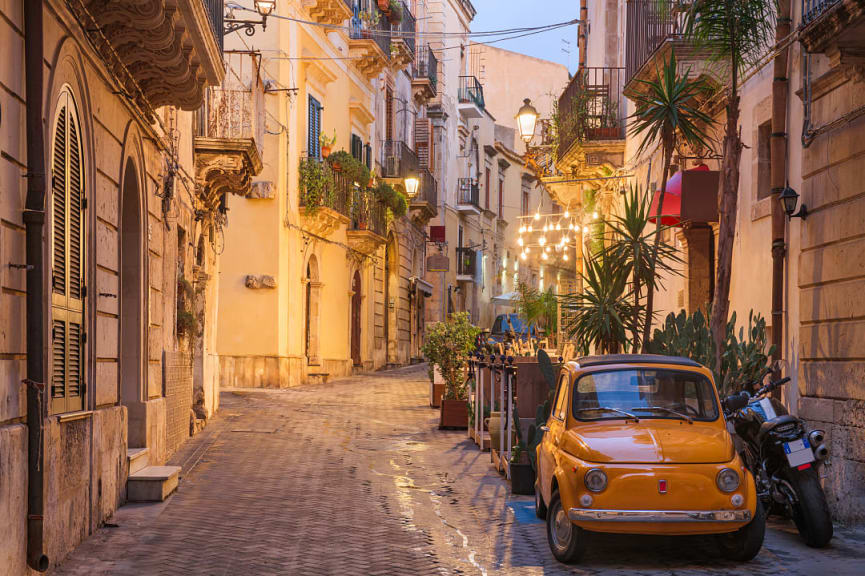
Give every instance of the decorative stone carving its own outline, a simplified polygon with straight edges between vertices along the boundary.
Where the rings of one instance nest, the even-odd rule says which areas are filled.
[[[347,225],[351,222],[349,218],[330,208],[321,205],[311,212],[305,209],[300,210],[303,229],[319,237],[327,237],[337,230],[342,225]]]
[[[262,169],[262,162],[253,140],[249,138],[211,138],[197,137],[194,142],[195,152],[195,178],[199,194],[206,206],[211,209],[217,207],[222,194],[232,193],[247,197],[252,189],[252,179]]]
[[[127,92],[134,95],[141,91],[152,109],[171,104],[186,110],[195,110],[202,105],[205,85],[218,85],[225,76],[220,49],[210,22],[205,3],[198,0],[128,0],[121,2],[110,0],[76,0],[69,3],[70,7],[83,22],[96,24],[89,32],[97,47],[104,46],[103,34],[110,45],[105,54],[109,62],[115,57],[110,52],[116,53],[132,78],[121,79]]]
[[[354,59],[354,63],[360,72],[370,79],[377,77],[388,64],[389,55],[385,54],[373,38],[349,39],[349,57]]]
[[[311,18],[317,22],[325,24],[337,25],[352,17],[352,11],[348,4],[343,0],[302,0],[302,5],[307,8]]]
[[[247,197],[250,199],[273,199],[275,196],[275,187],[273,181],[258,181],[252,183],[250,192]]]
[[[247,275],[245,281],[245,287],[252,289],[275,289],[277,285],[276,279],[271,275]]]
[[[350,247],[365,255],[371,255],[381,246],[385,243],[385,239],[377,234],[369,230],[347,230],[347,240]]]

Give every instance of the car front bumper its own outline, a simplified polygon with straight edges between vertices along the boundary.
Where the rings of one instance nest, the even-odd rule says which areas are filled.
[[[568,515],[571,521],[580,523],[589,522],[607,523],[613,522],[650,523],[745,523],[750,522],[752,515],[751,510],[716,510],[712,511],[664,510],[610,510],[571,508]]]

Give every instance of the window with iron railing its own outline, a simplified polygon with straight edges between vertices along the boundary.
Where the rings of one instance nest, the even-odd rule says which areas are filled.
[[[469,276],[473,277],[476,275],[477,267],[477,252],[474,248],[456,247],[457,265],[457,275],[462,276]]]
[[[381,146],[382,152],[382,163],[383,169],[382,176],[386,178],[404,178],[410,174],[418,172],[418,158],[416,154],[409,146],[406,142],[398,140],[385,140]]]
[[[417,54],[414,70],[414,77],[419,79],[424,78],[429,79],[434,95],[437,91],[438,77],[438,60],[430,46],[427,45],[420,48]]]
[[[392,24],[392,31],[393,39],[403,41],[408,47],[411,53],[414,54],[416,50],[416,20],[408,4],[403,1],[399,1],[402,7],[402,14],[401,19],[398,23]]]
[[[662,44],[668,40],[681,38],[684,28],[686,10],[678,0],[627,0],[626,28],[625,85],[629,82]]]
[[[559,157],[563,156],[576,142],[606,140],[625,139],[625,112],[626,108],[623,94],[624,82],[624,68],[603,68],[587,67],[579,70],[574,76],[558,101],[559,127]]]
[[[460,178],[458,181],[458,194],[457,203],[462,204],[471,205],[479,208],[479,185],[473,178]]]
[[[374,1],[368,0],[361,0],[355,17],[352,16],[349,35],[351,39],[370,39],[374,41],[384,54],[386,59],[390,59],[391,25],[385,14],[381,12]]]
[[[485,108],[483,88],[478,79],[474,76],[459,76],[460,84],[458,98],[460,103],[472,103],[481,109]]]

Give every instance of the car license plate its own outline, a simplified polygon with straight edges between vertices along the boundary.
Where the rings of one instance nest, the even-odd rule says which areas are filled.
[[[813,462],[815,459],[809,443],[804,437],[803,439],[797,440],[783,444],[784,449],[788,462],[791,467],[798,467]]]

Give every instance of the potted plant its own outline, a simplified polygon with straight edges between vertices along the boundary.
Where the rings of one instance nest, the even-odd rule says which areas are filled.
[[[513,447],[509,467],[512,493],[520,495],[534,495],[535,472],[529,457],[528,452],[524,444],[518,444]]]
[[[324,132],[320,133],[319,138],[319,142],[321,149],[321,156],[324,158],[328,158],[331,152],[331,150],[336,141],[336,133],[334,128],[334,132],[332,137],[328,137]]]
[[[465,379],[469,356],[479,330],[469,322],[468,312],[453,313],[446,321],[432,324],[429,329],[423,347],[423,352],[429,363],[438,367],[445,382],[445,389],[441,404],[440,428],[455,428],[466,429],[468,424],[467,388]]]
[[[331,170],[327,164],[313,159],[302,159],[299,165],[299,185],[301,197],[301,203],[309,214],[314,213],[319,206],[326,204],[333,189],[333,176]]]
[[[401,22],[403,15],[403,7],[399,0],[389,0],[389,8],[386,12],[391,23],[392,24],[398,24]]]
[[[392,0],[377,0],[377,4],[380,11],[384,12],[386,14],[390,11],[391,1]]]

